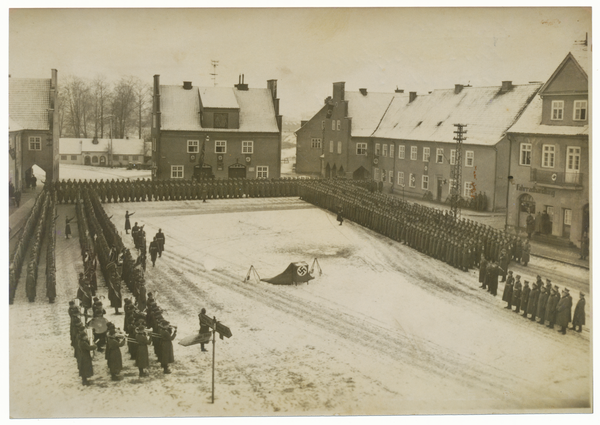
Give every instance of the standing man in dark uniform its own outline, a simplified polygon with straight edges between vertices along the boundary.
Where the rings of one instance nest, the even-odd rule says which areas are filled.
[[[159,333],[161,341],[161,352],[160,359],[161,365],[163,369],[164,374],[170,374],[169,364],[174,362],[173,345],[172,341],[175,339],[177,332],[177,328],[171,327],[169,321],[163,320],[159,325]]]
[[[210,332],[210,328],[200,320],[200,326],[199,333],[201,334]],[[204,348],[205,343],[201,343],[201,351],[204,352],[209,351]],[[206,314],[206,312],[205,308],[202,308],[200,313],[199,315],[199,319],[202,314]]]
[[[562,296],[556,308],[556,323],[562,328],[558,331],[565,335],[568,324],[571,320],[572,299],[567,288],[563,290]]]
[[[129,219],[131,216],[135,214],[135,212],[132,212],[130,215],[127,210],[125,216],[125,226],[126,234],[129,234],[129,230],[131,229],[130,221]]]
[[[571,329],[577,331],[575,332],[582,333],[582,327],[585,323],[585,303],[586,303],[583,292],[580,292],[580,298],[576,306],[573,316],[572,325]]]
[[[155,238],[157,242],[158,252],[158,256],[161,257],[164,250],[165,242],[165,236],[161,229],[159,227],[159,231],[156,233]]]
[[[153,268],[154,268],[157,257],[158,251],[159,253],[158,245],[156,237],[155,236],[153,240],[149,245],[149,251],[151,258]]]

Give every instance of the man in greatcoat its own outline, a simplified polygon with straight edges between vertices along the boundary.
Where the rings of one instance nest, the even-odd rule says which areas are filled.
[[[151,340],[147,334],[145,329],[143,325],[141,325],[136,328],[137,355],[136,364],[139,370],[139,377],[148,376],[148,373],[144,370],[149,367],[149,362],[148,347],[151,343]]]
[[[524,311],[523,312],[522,316],[527,318],[527,308],[529,300],[529,294],[530,296],[531,289],[529,285],[529,281],[524,281],[524,286],[521,292],[521,298],[520,309]]]
[[[512,305],[516,306],[515,313],[520,313],[521,293],[522,289],[522,285],[520,281],[520,275],[516,275],[516,280],[514,284],[512,299]]]
[[[582,327],[585,323],[585,303],[586,303],[583,292],[580,292],[580,298],[577,303],[573,316],[572,325],[572,330],[576,330],[578,333],[582,332]]]
[[[535,321],[537,310],[537,304],[539,299],[540,291],[539,287],[537,282],[535,282],[531,291],[528,302],[527,307],[527,315],[531,314],[530,320]]]
[[[561,327],[559,331],[564,335],[568,326],[571,321],[572,298],[570,296],[568,288],[565,288],[562,293],[562,296],[558,303],[556,310],[556,323]]]
[[[547,287],[541,286],[537,309],[537,316],[540,324],[544,325],[546,320],[545,315],[547,304],[549,298],[550,292]]]
[[[91,351],[95,350],[96,346],[92,343],[90,341],[85,331],[79,333],[78,353],[79,359],[78,357],[79,374],[82,379],[82,385],[89,386],[90,384],[88,380],[93,374],[93,367],[91,355]]]
[[[151,243],[150,241],[149,247],[149,251],[151,258],[152,265],[154,268],[157,257],[159,251],[157,242],[156,237],[155,237]]]
[[[164,250],[165,244],[165,236],[161,229],[159,227],[159,229],[155,236],[158,246],[158,256],[161,257]]]
[[[486,270],[488,263],[483,254],[481,256],[479,270],[479,281],[481,284],[480,288],[485,289],[487,288],[486,275]]]
[[[556,308],[560,299],[559,287],[555,285],[551,290],[551,294],[547,303],[545,317],[550,323],[546,326],[552,329],[554,328],[554,324],[556,320]]]
[[[122,357],[120,349],[125,343],[125,337],[117,334],[114,324],[110,322],[107,324],[108,332],[107,330],[106,349],[105,357],[109,368],[112,380],[117,381],[122,379],[120,375],[122,368]]]
[[[512,310],[512,306],[513,286],[513,282],[514,280],[512,271],[509,271],[508,274],[504,288],[503,292],[503,296],[502,300],[506,302],[507,302],[507,306],[504,308],[511,310]]]
[[[159,333],[161,341],[160,347],[161,349],[160,361],[163,368],[164,374],[170,374],[169,364],[174,362],[173,345],[172,341],[175,339],[177,332],[177,328],[171,327],[169,321],[163,320],[159,326]]]

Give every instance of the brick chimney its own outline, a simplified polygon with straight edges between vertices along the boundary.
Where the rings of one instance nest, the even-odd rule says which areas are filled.
[[[365,96],[367,95],[367,88],[360,88],[359,90],[362,95]]]
[[[395,93],[404,93],[404,89],[400,89],[397,87],[396,86]]]
[[[463,84],[455,84],[454,94],[458,94],[463,90],[464,86]]]
[[[239,77],[238,84],[233,86],[238,90],[243,91],[248,91],[248,84],[245,84],[244,81],[244,74],[241,74]]]
[[[159,129],[161,128],[161,120],[160,97],[160,75],[154,75],[153,98],[153,105],[154,111],[153,111],[156,116],[156,128]]]
[[[343,101],[345,98],[345,82],[335,82],[337,83],[333,83],[333,99],[336,101]]]
[[[190,81],[184,81],[183,84],[183,88],[186,90],[191,90],[192,88],[192,82]]]
[[[412,103],[417,97],[417,92],[409,92],[409,103]]]

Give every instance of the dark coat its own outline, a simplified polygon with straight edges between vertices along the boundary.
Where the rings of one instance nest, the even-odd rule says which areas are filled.
[[[176,335],[176,333],[171,334],[170,332],[165,329],[161,328],[160,333],[161,345],[160,343],[161,353],[160,358],[162,367],[166,367],[170,363],[174,362],[173,344],[172,342]]]
[[[560,299],[560,295],[556,292],[553,292],[549,297],[546,306],[545,317],[544,315],[546,321],[547,319],[550,323],[554,323],[556,318],[556,308],[558,303]]]
[[[528,304],[529,300],[529,296],[531,292],[531,288],[529,286],[523,287],[521,293],[521,298],[520,309],[524,311],[526,311]]]
[[[137,348],[137,360],[136,364],[138,368],[149,368],[149,362],[148,345],[150,345],[150,339],[146,335],[142,333],[138,333],[136,336]]]
[[[113,338],[109,335],[107,335],[106,349],[105,356],[111,374],[119,374],[123,367],[122,364],[122,357],[120,349],[125,343],[125,338],[119,342],[117,339]]]
[[[549,299],[549,295],[548,291],[543,291],[545,292],[540,293],[538,301],[537,312],[536,316],[540,318],[540,319],[547,320],[545,316],[546,309],[548,300]]]
[[[571,320],[572,299],[570,295],[566,294],[568,295],[561,297],[558,303],[556,310],[556,323],[560,326],[566,328]]]
[[[481,259],[479,270],[479,282],[483,284],[485,281],[486,272],[486,268],[488,263],[487,260],[483,259],[482,261]]]
[[[515,306],[520,306],[521,294],[521,287],[518,286],[513,289],[512,298],[511,304]]]
[[[79,342],[78,358],[79,374],[82,378],[88,378],[94,375],[91,354],[90,350],[95,349],[96,346],[94,344],[90,344],[87,339],[80,339]]]
[[[539,289],[535,288],[534,288],[529,295],[529,298],[527,306],[527,314],[532,314],[535,316],[537,312],[537,306],[540,293]]]
[[[585,298],[580,298],[578,302],[577,303],[573,316],[573,318],[572,322],[573,326],[584,325],[585,323],[585,302],[586,304]]]
[[[504,287],[502,300],[506,302],[508,302],[512,303],[513,287],[512,281],[510,280],[508,278]]]

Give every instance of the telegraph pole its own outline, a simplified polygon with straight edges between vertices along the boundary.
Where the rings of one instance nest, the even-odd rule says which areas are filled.
[[[453,183],[450,188],[451,192],[451,213],[456,223],[459,218],[461,213],[460,200],[461,202],[460,190],[462,186],[462,146],[463,142],[467,138],[463,136],[468,132],[464,128],[468,125],[464,124],[453,124],[456,128],[454,140],[456,141],[455,148],[455,162],[451,170],[451,176]]]
[[[217,75],[216,69],[218,65],[219,61],[213,60],[211,60],[211,64],[213,68],[213,72],[209,74],[212,76],[213,83],[216,88],[217,85],[216,78],[218,74]]]

